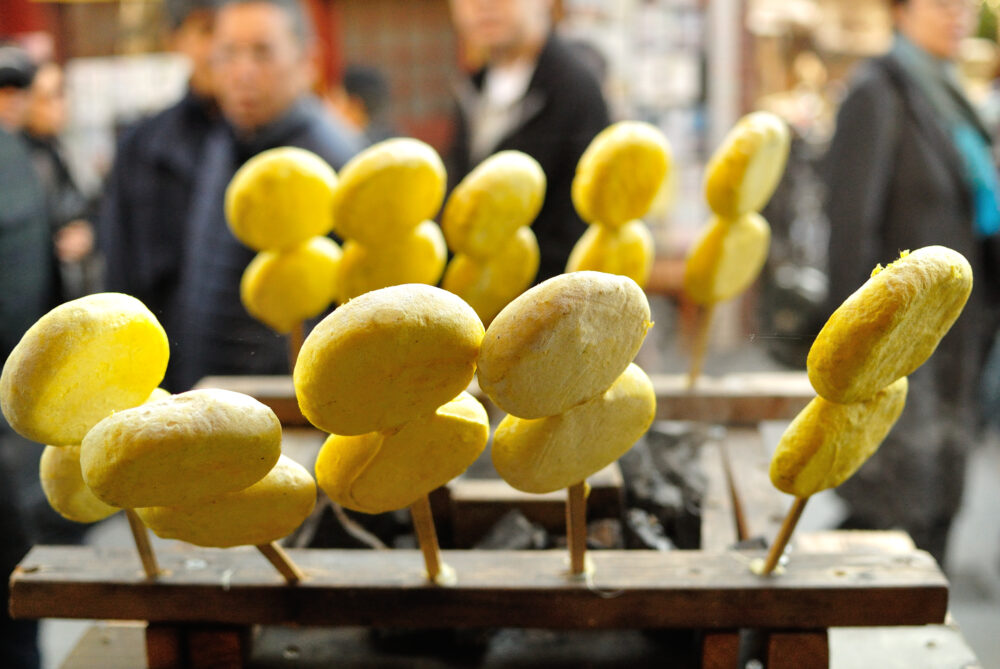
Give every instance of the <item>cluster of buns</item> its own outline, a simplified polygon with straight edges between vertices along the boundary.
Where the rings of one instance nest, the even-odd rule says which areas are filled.
[[[742,118],[729,133],[706,166],[705,192],[713,217],[689,252],[685,266],[684,285],[685,294],[696,304],[713,305],[739,295],[756,279],[766,260],[770,241],[770,228],[759,212],[771,197],[783,174],[790,146],[790,134],[784,121],[770,112],[754,112]]]
[[[330,433],[316,460],[317,482],[333,501],[360,512],[374,513],[406,507],[465,470],[484,449],[490,428],[484,407],[465,391],[473,376],[485,328],[473,309],[462,299],[442,289],[420,284],[405,284],[368,292],[340,307],[317,325],[304,342],[292,378],[302,414],[316,427]]]
[[[338,302],[343,303],[369,291],[404,283],[437,284],[446,263],[447,249],[441,229],[431,219],[440,209],[446,190],[445,167],[433,147],[415,139],[395,138],[375,144],[355,156],[342,169],[333,201],[334,231],[345,240],[339,278]]]
[[[928,359],[961,312],[972,290],[972,270],[963,255],[942,246],[931,246],[907,253],[886,267],[877,266],[869,280],[843,302],[825,324],[809,352],[807,364],[809,378],[818,395],[793,420],[779,442],[770,466],[771,481],[778,489],[801,498],[843,483],[875,452],[902,412],[907,392],[907,377]]]
[[[652,324],[646,295],[631,278],[606,273],[581,271],[552,278],[527,291],[502,310],[486,331],[478,361],[479,385],[498,406],[510,414],[502,420],[493,438],[492,459],[499,474],[514,488],[533,493],[548,492],[583,482],[586,477],[617,459],[647,430],[655,415],[655,395],[649,378],[632,362]]]
[[[654,243],[649,230],[640,219],[646,215],[663,189],[671,170],[671,151],[667,140],[657,128],[647,123],[632,121],[622,121],[608,127],[596,136],[580,158],[572,185],[572,199],[578,215],[590,225],[569,256],[566,272],[590,270],[627,276],[641,286],[645,285],[651,273],[654,254]]]
[[[49,312],[29,329],[9,357],[0,376],[0,405],[12,428],[25,437],[48,445],[39,464],[43,487],[52,506],[65,517],[81,522],[94,522],[122,508],[134,509],[157,534],[209,546],[268,543],[289,533],[303,521],[315,503],[315,483],[304,469],[280,455],[281,427],[272,411],[252,398],[225,390],[200,390],[173,396],[156,388],[166,370],[169,352],[165,333],[151,312],[134,297],[107,292],[68,302]]]
[[[474,169],[455,187],[445,206],[442,217],[442,226],[448,245],[455,253],[445,272],[442,287],[460,296],[473,307],[483,322],[488,325],[502,308],[531,285],[537,273],[540,261],[540,253],[537,241],[530,227],[541,208],[545,196],[546,178],[541,166],[529,155],[516,151],[502,151],[486,159]]]
[[[337,177],[333,169],[318,156],[306,150],[293,147],[281,147],[262,152],[249,160],[235,174],[226,191],[225,212],[230,229],[241,242],[259,252],[244,271],[240,286],[241,299],[248,313],[278,332],[289,332],[298,324],[323,312],[335,297],[342,252],[340,247],[327,236],[333,225],[332,206]]]

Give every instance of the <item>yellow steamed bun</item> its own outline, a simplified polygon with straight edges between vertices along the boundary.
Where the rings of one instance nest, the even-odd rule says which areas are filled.
[[[706,198],[711,209],[718,216],[734,218],[750,212],[760,211],[767,203],[781,179],[785,168],[790,145],[790,133],[784,121],[773,113],[760,111],[749,114],[740,119],[713,155],[706,167],[705,190]]]
[[[333,195],[337,180],[336,173],[321,157],[307,150],[289,146],[268,150],[256,155],[237,170],[226,190],[225,199],[225,213],[231,231],[241,242],[255,250],[286,249],[302,243],[312,237],[328,234],[333,227],[332,208]]]
[[[351,509],[368,513],[377,513],[403,508],[465,471],[484,449],[489,435],[489,421],[485,410],[479,402],[465,391],[429,415],[412,420],[396,430],[352,436],[331,435],[322,448],[316,460],[316,473],[319,485],[333,501]]]
[[[97,498],[83,481],[80,463],[80,446],[52,446],[45,447],[40,460],[39,470],[41,487],[51,507],[62,516],[74,522],[89,523],[99,521],[117,512],[118,508],[106,504]]]
[[[757,278],[767,259],[770,241],[770,229],[767,223],[759,214],[749,213],[734,219],[713,217],[689,252],[685,266],[683,281],[685,293],[693,302],[704,305],[714,304],[736,297],[749,287]]]
[[[254,258],[244,271],[240,285],[241,300],[248,313],[279,333],[288,333],[298,324],[323,312],[332,302],[336,294],[338,273],[342,254],[340,247],[328,237],[314,237],[300,245],[284,251],[262,251]]]
[[[161,382],[167,366],[169,350],[166,334],[152,313],[137,299],[117,292],[91,295],[65,303],[48,312],[27,331],[8,357],[0,377],[0,406],[11,427],[24,437],[44,444],[65,445],[79,444],[89,429],[112,412],[140,405]]]
[[[426,220],[434,217],[444,199],[446,184],[445,168],[434,148],[418,140],[407,138],[393,138],[373,145],[355,156],[342,168],[333,203],[334,226],[338,234],[371,246],[387,243]]]
[[[522,418],[538,418],[559,414],[604,392],[635,357],[650,326],[650,312],[646,296],[636,283],[627,277],[597,272],[575,272],[554,277],[528,290],[505,307],[493,321],[484,337],[478,363],[479,385],[497,405],[509,413]]]
[[[364,293],[391,286],[409,283],[423,283],[436,286],[444,270],[447,257],[447,247],[442,233],[438,225],[432,221],[424,221],[411,231],[402,233],[391,241],[373,247],[354,240],[348,240],[344,246],[344,256],[338,272],[338,302],[343,303]]]
[[[849,404],[838,404],[819,397],[812,400],[789,425],[778,444],[770,465],[770,477],[775,487],[784,492],[801,497],[807,497],[822,490],[838,486],[853,474],[878,448],[898,418],[904,407],[908,385],[905,376],[878,392],[868,401]]]
[[[305,417],[316,427],[333,434],[356,435],[392,428],[431,412],[466,388],[472,378],[484,328],[474,310],[457,296],[438,288],[421,284],[405,284],[366,293],[340,307],[317,325],[304,342],[292,375],[299,405]]]
[[[81,446],[80,461],[84,480],[98,498],[113,506],[129,508],[159,506],[187,505],[250,486],[268,473],[280,456],[281,426],[271,409],[247,395],[219,389],[204,389],[191,391],[113,414],[99,423],[86,435]]]
[[[536,238],[530,227],[522,226],[501,245],[495,255],[482,262],[463,254],[456,254],[447,267],[441,284],[443,288],[458,295],[471,305],[484,323],[488,325],[505,306],[530,286],[536,277],[540,262],[540,252]]]
[[[455,188],[449,197],[442,216],[442,227],[450,249],[480,261],[487,261],[520,227],[530,225],[540,211],[545,195],[546,179],[541,167],[533,158],[519,151],[502,151],[489,157],[472,170]]]
[[[605,272],[629,277],[641,287],[645,286],[651,273],[654,257],[654,240],[646,225],[641,220],[633,220],[615,229],[601,225],[589,225],[588,229],[575,245],[569,257],[566,272],[586,270]]]
[[[646,214],[666,181],[672,162],[669,144],[661,132],[651,124],[635,121],[622,121],[609,126],[596,136],[580,158],[572,184],[571,195],[576,210],[585,222],[617,227]]]
[[[306,469],[285,455],[281,455],[274,467],[261,479],[252,485],[239,491],[224,493],[196,504],[139,508],[137,513],[146,525],[160,538],[181,540],[199,546],[225,548],[241,545],[260,545],[275,541],[291,533],[309,516],[315,504],[316,496],[316,484]]]
[[[808,354],[807,365],[809,379],[819,395],[833,402],[849,403],[867,400],[882,388],[917,369],[932,353],[960,314],[971,292],[973,279],[970,265],[961,254],[942,246],[929,246],[904,255],[884,269],[876,268],[871,278],[843,302],[830,317],[816,338]]]
[[[492,456],[496,472],[514,488],[531,493],[546,493],[576,484],[619,458],[645,433],[654,419],[656,408],[656,397],[650,380],[638,366],[630,364],[609,389],[599,396],[558,415],[532,420],[508,416],[503,419],[497,429],[492,446]]]

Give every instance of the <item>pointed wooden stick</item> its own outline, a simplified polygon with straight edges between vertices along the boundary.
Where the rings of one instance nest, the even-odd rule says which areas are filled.
[[[413,524],[424,559],[427,573],[429,580],[435,582],[442,570],[442,565],[439,546],[428,495],[424,495],[410,506],[410,510]]]
[[[761,572],[764,575],[770,574],[776,566],[799,520],[809,497],[797,497],[789,510],[771,547]]]
[[[294,370],[298,355],[304,342],[304,322],[299,322],[293,327],[288,336],[289,350],[289,371],[292,372]]]
[[[151,545],[147,529],[137,513],[132,509],[125,509],[126,516],[147,578],[151,580],[156,579],[160,571],[154,554]]]
[[[273,541],[269,543],[256,545],[256,547],[281,574],[289,585],[294,585],[301,581],[306,577],[298,566],[294,564],[283,548]]]
[[[567,491],[566,519],[567,531],[567,541],[569,549],[571,566],[570,571],[572,575],[582,574],[585,568],[586,536],[587,532],[586,519],[586,482],[582,481],[569,487]]]
[[[715,305],[709,304],[699,307],[697,328],[692,346],[692,356],[687,385],[688,390],[693,389],[697,379],[701,373],[703,363],[706,355]]]

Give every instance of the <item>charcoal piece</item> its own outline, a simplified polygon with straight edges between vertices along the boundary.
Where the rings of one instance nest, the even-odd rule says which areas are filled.
[[[475,548],[489,550],[518,550],[541,549],[548,548],[551,542],[548,534],[544,528],[528,519],[519,511],[515,509],[508,512],[495,523],[480,541],[476,543]]]
[[[701,506],[706,486],[706,478],[701,467],[700,445],[713,436],[712,429],[690,423],[660,421],[654,424],[647,434],[620,460],[625,486],[626,506],[642,509],[656,516],[665,529],[666,534],[677,547],[695,549],[700,544]]]
[[[656,516],[642,509],[636,508],[631,508],[626,511],[627,548],[651,549],[664,551],[673,550],[675,546],[665,533],[663,527]]]
[[[620,549],[624,547],[624,541],[622,523],[616,519],[600,519],[588,523],[587,528],[587,549]]]

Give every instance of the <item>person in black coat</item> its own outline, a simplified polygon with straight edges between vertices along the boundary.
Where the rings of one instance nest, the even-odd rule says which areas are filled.
[[[137,123],[124,133],[117,148],[114,164],[106,182],[97,228],[98,245],[105,259],[105,285],[108,290],[130,294],[141,300],[158,318],[168,334],[172,356],[176,353],[178,296],[186,223],[198,168],[207,136],[220,117],[215,102],[210,58],[214,17],[218,0],[170,0],[165,3],[174,47],[189,60],[192,66],[187,91],[177,103],[158,113]],[[176,383],[173,366],[169,366],[162,386],[170,390],[183,390]]]
[[[580,157],[595,135],[611,123],[608,110],[595,75],[551,29],[551,2],[521,0],[505,3],[483,3],[472,0],[451,0],[452,14],[459,35],[471,49],[481,49],[487,57],[485,66],[460,83],[453,141],[447,160],[449,182],[452,187],[486,157],[501,150],[519,150],[538,160],[547,178],[545,201],[532,227],[540,246],[541,260],[536,283],[564,272],[571,249],[586,229],[571,203],[571,183]]]
[[[267,149],[283,146],[295,146],[315,152],[338,171],[360,148],[355,137],[333,119],[309,91],[311,80],[310,27],[297,0],[232,0],[221,5],[216,18],[214,60],[218,84],[216,94],[224,120],[207,135],[203,153],[192,177],[196,185],[186,222],[176,320],[177,345],[172,360],[177,388],[184,391],[206,375],[263,374],[289,374],[287,340],[249,315],[240,301],[239,288],[242,273],[256,253],[232,236],[224,216],[224,191],[238,168],[250,158]]]
[[[951,65],[972,18],[968,3],[910,0],[894,3],[895,40],[889,54],[862,63],[838,114],[836,131],[826,158],[827,212],[830,224],[829,268],[830,278],[829,312],[862,284],[877,263],[888,264],[904,250],[939,244],[961,252],[972,264],[975,287],[964,312],[927,363],[912,375],[906,409],[878,453],[838,490],[850,509],[844,528],[901,528],[907,530],[918,544],[943,562],[949,529],[961,502],[967,451],[975,439],[978,374],[998,317],[998,283],[994,261],[1000,223],[995,170],[989,160],[990,138],[958,86]]]

